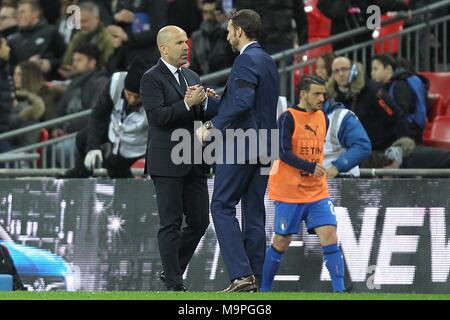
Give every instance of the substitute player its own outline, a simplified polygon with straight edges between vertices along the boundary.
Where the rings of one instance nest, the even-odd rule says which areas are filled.
[[[318,76],[306,75],[301,80],[299,84],[300,101],[298,106],[291,107],[285,113],[281,115],[278,121],[280,133],[280,159],[275,162],[273,170],[269,180],[269,198],[275,201],[275,236],[272,244],[267,250],[263,270],[263,277],[261,291],[271,291],[273,281],[283,255],[289,246],[292,235],[299,232],[302,220],[304,220],[309,233],[317,233],[324,253],[324,259],[332,280],[333,292],[344,292],[344,259],[338,244],[336,229],[337,221],[327,187],[326,170],[323,165],[324,151],[324,145],[328,124],[328,118],[321,109],[325,99],[326,87],[326,82]]]

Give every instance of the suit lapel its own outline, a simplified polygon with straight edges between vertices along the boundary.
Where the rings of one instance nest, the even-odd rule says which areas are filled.
[[[190,71],[189,73],[189,70],[185,68],[182,68],[184,76],[185,76],[188,86],[192,86],[197,84],[194,77],[192,75]]]
[[[159,60],[160,68],[161,71],[165,76],[168,80],[175,88],[182,98],[183,96],[184,98],[184,93],[183,93],[179,84],[175,78],[175,77],[167,67],[161,60]]]

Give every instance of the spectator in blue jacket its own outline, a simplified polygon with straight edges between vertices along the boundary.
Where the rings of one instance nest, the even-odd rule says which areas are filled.
[[[388,54],[379,54],[372,57],[372,66],[371,75],[372,79],[382,84],[383,87],[389,94],[395,102],[402,110],[406,117],[409,127],[409,137],[413,138],[418,144],[422,144],[422,139],[423,131],[425,127],[427,119],[427,89],[429,86],[428,80],[424,77],[399,66],[392,56]]]
[[[369,138],[363,126],[355,114],[351,111],[345,108],[343,104],[329,98],[323,105],[322,109],[329,119],[329,126],[325,143],[325,150],[324,165],[327,169],[327,178],[333,178],[342,173],[347,173],[356,177],[360,176],[359,167],[360,164],[371,155],[372,146]]]

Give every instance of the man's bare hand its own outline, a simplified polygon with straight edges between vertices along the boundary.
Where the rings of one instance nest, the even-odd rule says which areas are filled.
[[[121,10],[121,11],[115,14],[114,18],[117,22],[132,23],[134,18],[134,13],[128,10],[124,9]]]
[[[195,132],[196,138],[203,144],[201,145],[205,145],[206,142],[211,140],[211,136],[212,136],[214,130],[218,130],[214,128],[208,129],[204,126],[206,125],[201,125]]]
[[[335,166],[333,164],[332,166],[326,169],[327,178],[330,179],[335,178],[339,173],[339,172]]]
[[[204,140],[205,133],[206,129],[205,130],[204,126],[200,126],[200,127],[196,129],[195,133],[198,140],[203,144]]]
[[[112,37],[117,37],[119,38],[124,42],[128,41],[128,36],[126,32],[119,26],[115,25],[111,25],[107,27],[107,31],[111,34]]]
[[[194,86],[190,86],[186,92],[185,97],[185,101],[188,105],[190,107],[201,103],[205,100],[207,96],[205,91],[203,87],[198,85]]]
[[[65,66],[61,66],[58,70],[58,73],[65,79],[66,79],[70,78],[76,74],[76,72],[73,67],[74,66],[67,65],[63,65]]]
[[[208,88],[207,87],[206,92],[207,96],[209,97],[213,97],[218,98],[219,96],[214,89]]]
[[[326,170],[324,166],[318,163],[316,163],[316,167],[314,173],[315,176],[320,177],[324,176],[326,174]]]
[[[47,59],[41,58],[40,55],[32,55],[34,56],[30,57],[29,61],[36,63],[39,67],[43,73],[48,73],[51,69],[51,64],[49,60]]]

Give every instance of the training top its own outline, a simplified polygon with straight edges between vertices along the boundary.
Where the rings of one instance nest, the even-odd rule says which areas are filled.
[[[307,203],[317,201],[329,197],[327,185],[326,176],[321,177],[317,177],[313,175],[315,169],[316,163],[323,164],[324,156],[324,146],[328,124],[328,120],[323,111],[308,112],[297,107],[292,107],[280,116],[278,123],[280,130],[280,159],[274,163],[269,180],[269,198],[273,200],[290,203]]]

